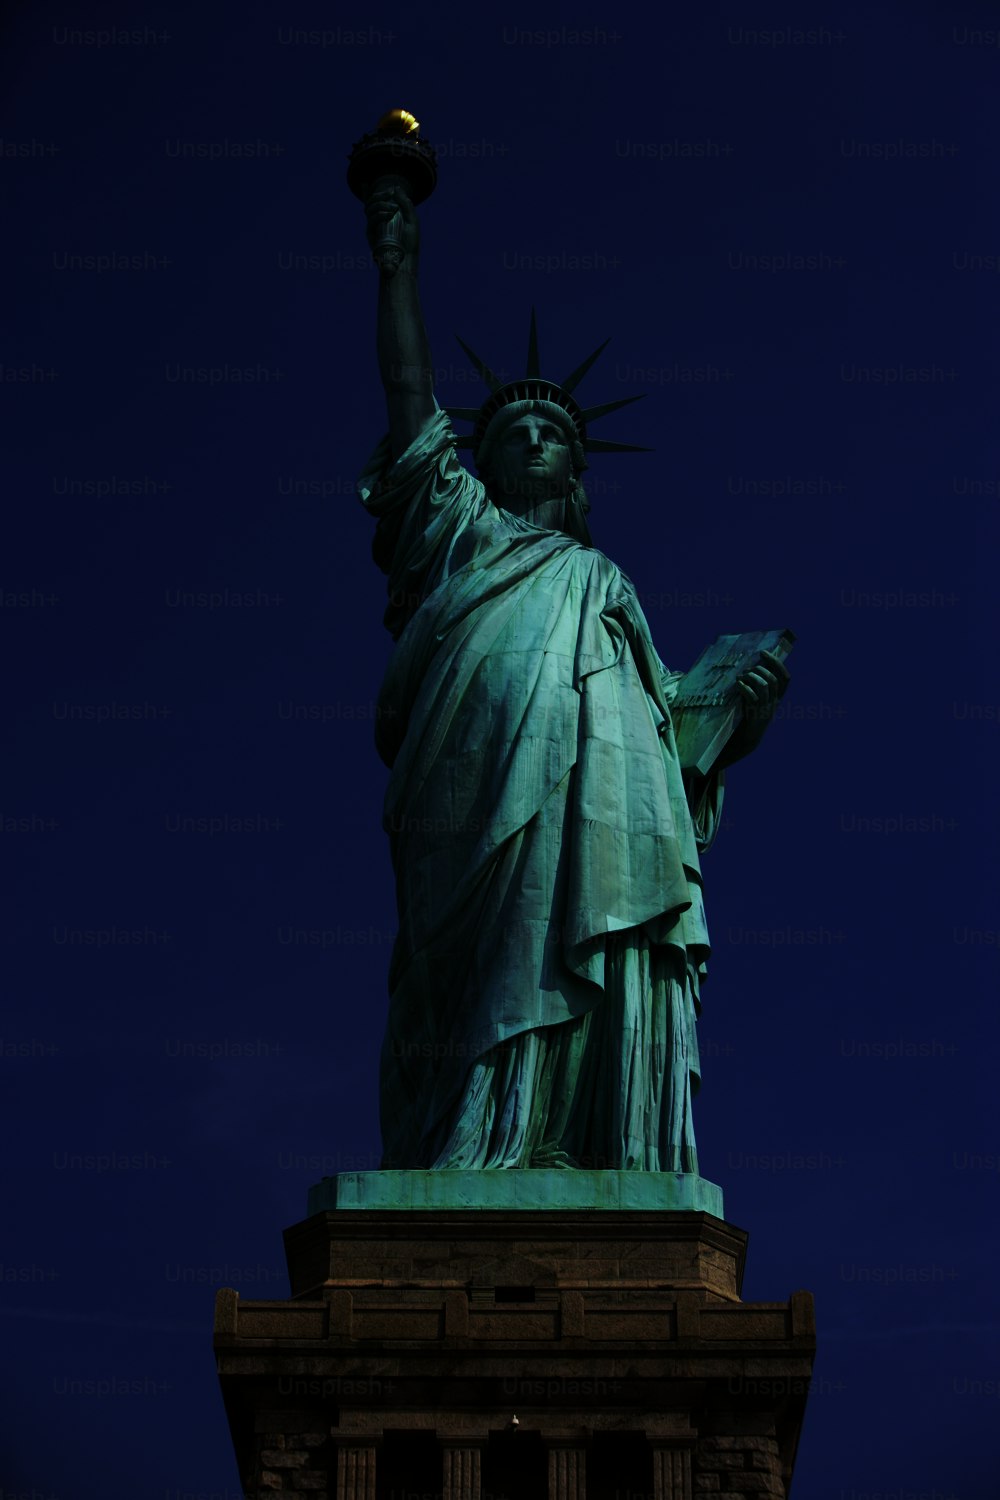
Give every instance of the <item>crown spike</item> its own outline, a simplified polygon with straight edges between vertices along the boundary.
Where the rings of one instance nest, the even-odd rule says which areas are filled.
[[[585,422],[596,420],[617,409],[636,400],[645,398],[649,393],[644,392],[639,394],[585,409],[582,413],[583,418]]]
[[[587,408],[582,410],[570,394],[610,342],[606,340],[591,354],[560,384],[543,378],[540,373],[536,309],[531,307],[528,350],[525,375],[515,381],[504,381],[456,334],[458,343],[492,394],[480,407],[448,406],[443,408],[449,417],[474,422],[473,434],[454,438],[456,446],[477,453],[494,416],[515,401],[526,400],[550,402],[560,407],[574,424],[585,451],[614,453],[637,452],[656,452],[653,448],[623,443],[590,439],[587,433],[587,424],[648,395],[644,392]]]
[[[481,377],[488,386],[492,392],[496,392],[503,383],[499,377],[464,343],[460,337],[455,335],[463,350],[477,369]]]
[[[540,372],[535,308],[532,306],[530,325],[528,351],[525,373],[525,377],[532,378],[540,377]]]
[[[610,341],[609,337],[596,350],[561,383],[562,389],[568,392],[572,392],[581,379],[588,371]]]

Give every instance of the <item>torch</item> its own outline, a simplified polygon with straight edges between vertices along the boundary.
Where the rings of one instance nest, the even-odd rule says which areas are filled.
[[[354,145],[350,154],[347,181],[352,192],[364,202],[373,191],[393,187],[402,187],[416,206],[429,197],[437,182],[436,156],[433,147],[419,139],[419,124],[411,112],[395,108],[380,119],[374,132],[365,135]],[[393,275],[403,261],[400,214],[396,214],[382,226],[380,237],[372,251],[382,274]]]

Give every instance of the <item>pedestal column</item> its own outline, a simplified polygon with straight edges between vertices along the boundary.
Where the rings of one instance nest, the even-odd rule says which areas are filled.
[[[376,1490],[376,1445],[370,1437],[366,1437],[355,1443],[340,1443],[337,1454],[336,1500],[375,1500]]]
[[[481,1500],[481,1450],[486,1437],[462,1435],[438,1437],[442,1452],[443,1500]]]
[[[654,1438],[653,1443],[653,1490],[654,1500],[692,1500],[692,1472],[690,1448],[658,1444]]]
[[[586,1445],[577,1438],[545,1438],[548,1451],[548,1500],[586,1500]]]

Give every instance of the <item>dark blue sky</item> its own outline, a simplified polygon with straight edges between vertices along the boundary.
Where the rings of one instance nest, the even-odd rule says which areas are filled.
[[[506,372],[521,372],[534,303],[544,372],[562,378],[607,335],[612,342],[577,391],[583,405],[647,393],[594,432],[657,451],[593,457],[587,480],[595,542],[634,579],[662,659],[684,669],[720,631],[791,626],[793,684],[758,755],[730,772],[726,826],[703,865],[714,950],[700,1030],[704,1080],[695,1115],[703,1174],[724,1187],[727,1218],[751,1232],[744,1297],[775,1301],[804,1286],[816,1294],[820,1354],[796,1472],[796,1500],[854,1500],[876,1491],[971,1500],[998,1495],[996,999],[1000,933],[993,862],[1000,696],[994,657],[998,519],[996,106],[1000,49],[986,6],[683,7],[572,12],[393,6],[378,13],[247,2],[185,18],[158,7],[15,8],[3,49],[5,535],[1,617],[14,753],[7,761],[1,828],[10,892],[4,907],[3,1140],[4,1492],[37,1491],[52,1500],[130,1500],[239,1490],[210,1347],[214,1290],[287,1296],[281,1230],[304,1217],[307,1187],[325,1173],[378,1165],[377,1066],[395,915],[373,704],[391,645],[381,623],[386,591],[353,482],[386,425],[375,352],[376,275],[345,174],[349,147],[390,106],[410,107],[439,151],[439,189],[423,209],[423,297],[442,405],[483,400],[454,335]]]

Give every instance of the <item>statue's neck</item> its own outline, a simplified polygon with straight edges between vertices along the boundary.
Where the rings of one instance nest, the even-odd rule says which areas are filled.
[[[499,506],[517,518],[544,530],[561,531],[566,528],[568,503],[565,497],[560,497],[535,501],[525,501],[510,497],[500,497],[497,502]]]
[[[565,530],[567,502],[564,496],[556,498],[544,500],[533,504],[522,513],[522,518],[534,525],[550,530]]]

